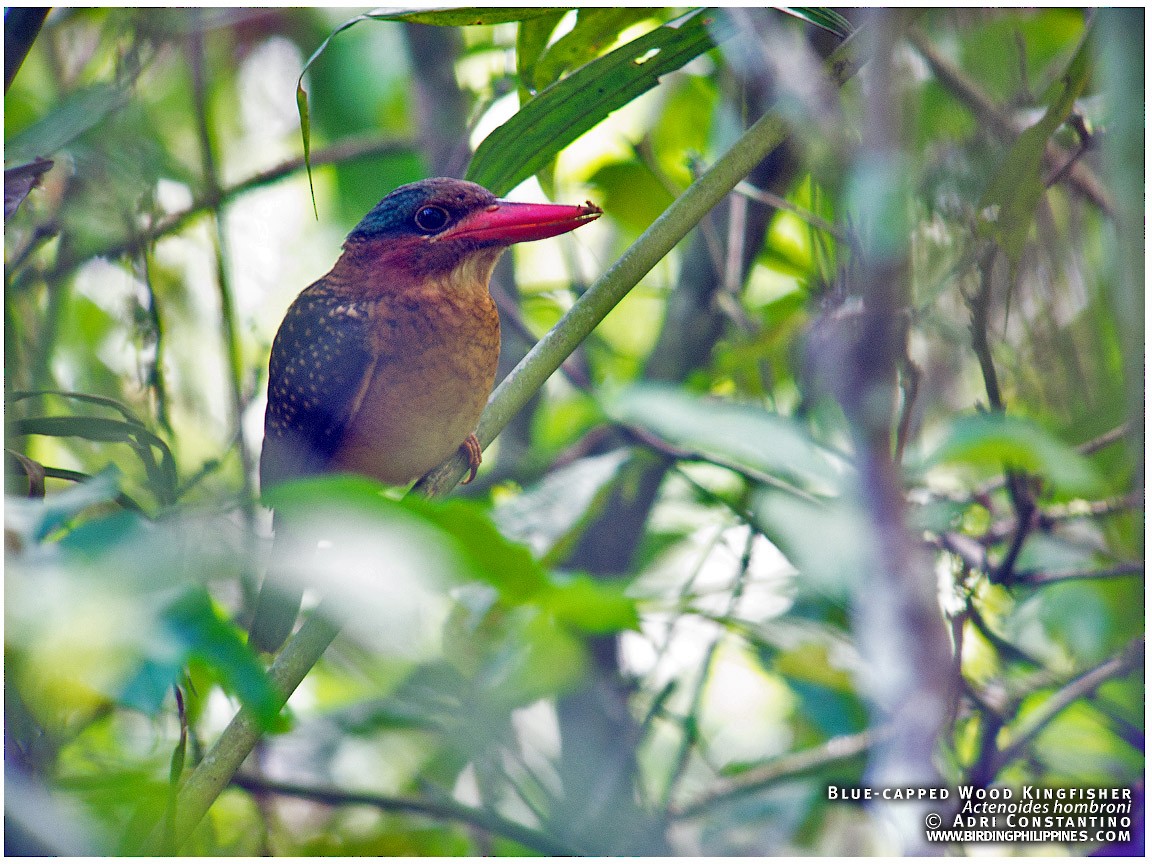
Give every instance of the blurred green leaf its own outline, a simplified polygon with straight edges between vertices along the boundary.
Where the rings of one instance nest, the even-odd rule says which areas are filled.
[[[764,489],[757,494],[753,512],[756,526],[777,546],[800,572],[797,583],[803,593],[812,592],[826,594],[834,599],[848,596],[869,565],[876,540],[864,513],[853,500],[844,498],[813,502],[772,489]]]
[[[840,485],[840,475],[832,460],[794,421],[758,407],[713,399],[702,399],[672,388],[638,384],[605,399],[605,412],[618,422],[649,430],[675,446],[703,454],[721,457],[760,473],[790,478],[802,485],[824,492],[834,491]]]
[[[562,149],[620,107],[656,86],[661,76],[678,69],[732,34],[725,18],[712,10],[695,10],[591,62],[559,82],[543,90],[507,122],[492,132],[477,148],[465,177],[502,195],[546,166]]]
[[[632,231],[638,234],[647,228],[674,199],[673,195],[660,183],[649,168],[637,161],[605,164],[590,177],[588,182],[600,191],[597,201],[611,216]]]
[[[438,531],[470,567],[469,576],[483,580],[496,587],[505,601],[514,605],[526,601],[548,585],[547,575],[525,546],[509,541],[496,528],[488,514],[478,505],[463,500],[431,501],[410,496],[401,502],[385,497],[381,483],[355,475],[324,475],[280,484],[264,493],[265,502],[287,520],[313,524],[324,511],[365,516],[370,519],[409,522],[415,521]]]
[[[1022,133],[1009,150],[978,205],[982,212],[989,212],[981,226],[986,231],[990,231],[1013,264],[1018,263],[1024,251],[1038,202],[1045,191],[1043,171],[1045,147],[1052,136],[1068,117],[1087,82],[1090,70],[1089,29],[1084,35],[1066,70],[1050,88],[1044,99],[1049,107],[1040,121]]]
[[[497,589],[505,601],[514,605],[529,600],[548,584],[547,574],[524,545],[510,541],[498,531],[487,512],[474,503],[456,499],[441,502],[410,498],[403,503],[413,512],[418,513],[455,540],[464,554],[474,565],[479,576]]]
[[[217,671],[224,686],[236,694],[245,706],[265,728],[271,729],[276,723],[282,702],[252,649],[248,647],[237,628],[218,614],[206,592],[193,587],[163,610],[162,621],[165,629],[174,634],[187,656],[200,658]]]
[[[492,514],[496,523],[507,536],[526,544],[547,564],[562,560],[582,533],[584,528],[598,513],[605,494],[629,455],[621,450],[594,457],[578,460],[572,464],[548,473],[538,484],[497,505]]]
[[[1038,424],[1026,418],[999,414],[980,414],[958,418],[950,423],[943,442],[926,460],[926,467],[941,464],[964,464],[992,470],[1014,469],[1040,475],[1059,489],[1074,493],[1087,493],[1099,488],[1099,479],[1089,461]]]
[[[608,581],[581,575],[567,580],[558,580],[544,595],[540,604],[555,616],[558,621],[586,633],[610,633],[628,629],[639,630],[639,618],[635,600],[624,595],[629,581]]]
[[[78,416],[45,416],[15,419],[10,426],[15,435],[43,435],[53,437],[77,437],[92,441],[122,443],[130,445],[144,467],[152,490],[163,507],[174,503],[178,480],[175,461],[168,444],[138,422],[117,420],[109,418]],[[153,455],[152,447],[160,451],[159,463]]]
[[[120,493],[120,473],[113,465],[88,480],[56,493],[43,499],[11,498],[6,499],[5,527],[36,543],[41,542],[50,534],[90,506],[114,501]]]
[[[78,91],[38,121],[5,141],[5,160],[11,162],[28,162],[39,157],[51,156],[100,123],[110,114],[123,106],[131,94],[130,87],[106,83],[99,83]]]

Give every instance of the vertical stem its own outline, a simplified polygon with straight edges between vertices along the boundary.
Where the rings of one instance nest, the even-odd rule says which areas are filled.
[[[908,173],[899,135],[902,127],[892,65],[898,21],[892,13],[872,11],[863,29],[871,41],[864,85],[863,143],[856,155],[854,190],[866,190],[855,198],[861,225],[862,244],[856,274],[864,306],[859,334],[854,337],[838,394],[851,428],[859,476],[861,502],[874,538],[863,564],[854,604],[854,626],[869,673],[867,687],[873,708],[873,726],[890,725],[894,733],[876,747],[869,766],[869,785],[935,785],[939,779],[933,759],[948,704],[952,665],[947,638],[936,599],[935,575],[929,557],[906,526],[903,481],[892,454],[898,368],[906,354],[909,290],[907,267],[907,230],[903,227]],[[904,854],[927,854],[923,831],[924,805],[878,807],[878,815],[894,828]]]
[[[238,332],[234,299],[230,276],[231,270],[221,208],[222,192],[213,145],[206,81],[204,36],[197,11],[190,39],[191,66],[193,78],[194,109],[207,197],[214,202],[210,209],[214,232],[216,276],[219,295],[233,419],[236,425],[235,436],[241,463],[245,521],[250,530],[255,522],[253,475],[254,463],[243,433],[243,413],[244,409],[242,352]]]

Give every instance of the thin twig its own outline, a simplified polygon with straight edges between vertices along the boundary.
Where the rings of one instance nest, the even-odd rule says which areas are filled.
[[[222,206],[250,191],[276,183],[302,171],[304,167],[303,157],[294,157],[270,169],[256,173],[230,186],[219,189],[216,193],[206,192],[185,209],[172,214],[133,236],[88,253],[81,257],[63,256],[48,274],[51,278],[62,278],[90,259],[99,257],[115,259],[126,254],[132,254],[161,238],[182,230],[193,220],[206,212]],[[311,159],[313,168],[323,165],[340,164],[370,157],[409,152],[415,147],[410,140],[385,138],[371,135],[351,137],[314,153]]]
[[[860,733],[834,738],[817,747],[777,758],[760,767],[742,774],[735,783],[682,808],[673,808],[671,818],[675,820],[692,819],[737,798],[749,795],[794,778],[813,774],[834,766],[863,756],[874,746],[888,736],[888,730],[868,730]]]
[[[241,480],[245,505],[242,509],[250,535],[255,525],[254,492],[252,478],[254,462],[242,430],[245,405],[244,393],[242,349],[238,329],[227,242],[224,230],[220,183],[208,105],[205,66],[205,49],[202,30],[195,28],[190,38],[190,47],[193,83],[194,109],[204,177],[210,199],[216,202],[210,209],[214,228],[216,276],[227,365],[232,417],[238,431],[236,442],[241,465]]]
[[[844,244],[849,242],[847,235],[830,222],[774,193],[755,187],[747,181],[743,181],[736,186],[734,191],[741,195],[765,204],[780,210],[786,211],[796,216],[809,225],[833,237]]]
[[[678,751],[673,761],[662,803],[664,810],[669,807],[685,774],[692,751],[699,741],[699,718],[705,690],[724,633],[721,629],[709,643],[700,665],[699,675],[696,681],[683,725],[683,733]],[[749,530],[736,581],[729,594],[725,617],[732,617],[743,595],[757,533]]]
[[[1125,423],[1103,434],[1096,438],[1084,443],[1078,447],[1078,452],[1084,455],[1090,455],[1108,446],[1122,441],[1128,432],[1128,424]]]
[[[1023,726],[1007,745],[1000,750],[995,760],[993,775],[1019,757],[1035,738],[1062,712],[1078,700],[1090,696],[1097,688],[1110,679],[1121,677],[1138,668],[1144,661],[1145,641],[1143,636],[1132,641],[1117,655],[1074,679],[1051,696],[1047,701]]]
[[[546,855],[570,857],[581,854],[544,833],[504,818],[494,813],[480,810],[449,800],[430,801],[422,799],[366,793],[349,792],[335,787],[313,786],[272,780],[239,773],[233,780],[233,785],[251,792],[266,793],[305,799],[329,806],[370,806],[384,811],[418,813],[440,819],[459,822],[479,828],[512,840]]]
[[[1132,561],[1118,564],[1108,568],[1059,571],[1023,571],[1017,574],[1016,584],[1032,587],[1038,587],[1063,582],[1093,580],[1102,580],[1140,576],[1144,574],[1146,566],[1144,561]]]
[[[939,82],[972,112],[981,126],[988,129],[999,139],[1006,142],[1014,141],[1021,132],[1008,116],[981,90],[977,84],[939,52],[923,32],[917,26],[908,30],[908,40],[927,63]],[[1115,208],[1108,190],[1084,162],[1076,161],[1068,171],[1068,180],[1075,189],[1099,207],[1110,217],[1115,218]],[[1070,160],[1063,148],[1049,140],[1045,147],[1045,160],[1049,166],[1063,165]]]

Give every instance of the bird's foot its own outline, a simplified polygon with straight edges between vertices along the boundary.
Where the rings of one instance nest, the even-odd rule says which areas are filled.
[[[467,457],[470,472],[468,478],[461,482],[465,485],[471,483],[475,478],[477,474],[477,470],[482,461],[482,454],[481,447],[478,440],[474,434],[470,434],[461,445],[461,448]]]

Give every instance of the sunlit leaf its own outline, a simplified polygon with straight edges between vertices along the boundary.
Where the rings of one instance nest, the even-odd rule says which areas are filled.
[[[548,86],[560,78],[562,73],[574,69],[595,58],[612,44],[627,27],[651,17],[656,10],[642,7],[626,8],[580,8],[574,28],[552,44],[536,62],[532,78],[527,82],[534,90]]]
[[[510,120],[492,132],[476,149],[466,177],[501,196],[545,167],[558,152],[616,110],[657,85],[663,75],[678,69],[733,33],[723,16],[712,10],[697,10],[664,25],[589,63],[539,93]]]

